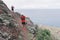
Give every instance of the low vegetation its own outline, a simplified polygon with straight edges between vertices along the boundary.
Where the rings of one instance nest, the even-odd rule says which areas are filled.
[[[41,28],[40,31],[39,29],[36,36],[36,40],[52,40],[50,31],[46,29],[42,30]]]

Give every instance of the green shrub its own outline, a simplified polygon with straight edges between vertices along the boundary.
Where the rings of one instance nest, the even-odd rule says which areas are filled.
[[[39,29],[36,36],[36,40],[52,40],[50,31],[46,29],[42,30],[41,28],[40,31]]]

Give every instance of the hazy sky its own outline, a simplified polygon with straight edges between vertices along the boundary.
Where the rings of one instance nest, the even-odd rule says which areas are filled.
[[[9,9],[11,5],[14,5],[16,9],[20,9],[18,8],[23,9],[33,9],[31,8],[36,9],[38,8],[39,9],[43,9],[50,8],[48,9],[56,8],[54,9],[60,8],[60,0],[2,0],[8,5]]]

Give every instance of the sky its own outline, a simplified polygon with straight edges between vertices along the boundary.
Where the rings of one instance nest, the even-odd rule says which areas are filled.
[[[3,0],[7,5],[9,8],[13,5],[16,9],[60,9],[60,0]]]

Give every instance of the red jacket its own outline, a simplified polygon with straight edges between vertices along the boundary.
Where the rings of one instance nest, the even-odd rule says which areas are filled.
[[[21,22],[25,22],[26,20],[25,21],[25,16],[23,14],[21,17]]]
[[[21,22],[27,22],[25,20],[21,20]]]

